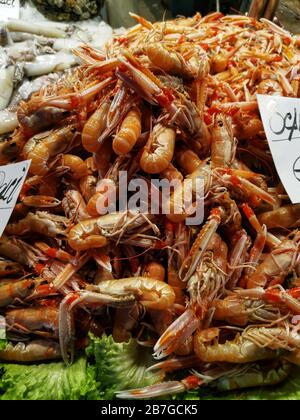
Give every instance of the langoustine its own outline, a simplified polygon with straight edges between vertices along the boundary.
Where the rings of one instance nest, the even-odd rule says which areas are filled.
[[[296,39],[266,21],[258,22],[251,18],[216,15],[152,24],[134,15],[140,24],[107,46],[108,58],[92,47],[83,47],[76,53],[83,63],[63,84],[59,82],[41,91],[19,107],[18,116],[20,125],[15,134],[0,150],[6,161],[17,158],[15,152],[9,153],[9,144],[32,161],[31,174],[50,188],[43,188],[34,182],[25,184],[21,197],[23,207],[16,210],[0,244],[0,255],[10,259],[32,276],[32,280],[21,279],[18,271],[7,272],[9,282],[1,287],[3,312],[9,328],[24,336],[29,333],[60,344],[60,355],[68,364],[72,361],[76,344],[77,320],[83,309],[91,315],[109,313],[112,321],[110,327],[118,340],[137,337],[146,329],[147,343],[153,345],[155,358],[170,357],[154,366],[159,369],[202,368],[201,372],[181,382],[158,384],[149,390],[120,393],[120,397],[157,396],[201,386],[205,383],[205,363],[234,365],[229,374],[215,370],[214,380],[242,377],[244,366],[252,370],[255,363],[263,373],[258,376],[261,384],[271,383],[263,367],[273,363],[281,379],[290,366],[286,360],[296,363],[299,339],[292,321],[300,313],[298,284],[299,270],[299,207],[291,204],[285,192],[279,188],[257,107],[256,93],[283,93],[297,98],[300,93],[297,73],[298,53]],[[168,199],[171,208],[165,214],[159,197],[157,214],[152,214],[148,206],[143,213],[117,207],[107,215],[97,215],[97,199],[101,197],[100,207],[118,192],[123,192],[131,180],[144,180],[147,187],[155,177],[161,180],[176,181]],[[48,310],[50,322],[39,315],[36,324],[27,322],[31,315],[38,312],[43,299],[54,308]],[[203,218],[199,224],[187,224],[194,202],[203,204]],[[191,205],[187,210],[180,202],[188,188],[186,181],[190,181]],[[201,176],[204,181],[202,195],[197,194],[196,181]],[[117,176],[125,169],[128,176],[125,186]],[[25,317],[24,325],[15,325],[19,314]],[[251,158],[256,147],[260,165]],[[147,202],[148,195],[138,196],[141,202]],[[24,255],[14,255],[18,249],[25,249]],[[30,302],[31,307],[25,312],[24,302]],[[119,333],[124,315],[124,334]],[[41,234],[46,245],[38,244]],[[286,351],[283,359],[279,350]],[[37,350],[35,357],[42,357]]]

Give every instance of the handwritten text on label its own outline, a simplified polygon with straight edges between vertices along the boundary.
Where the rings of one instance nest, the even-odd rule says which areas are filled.
[[[18,163],[4,166],[0,167],[0,236],[1,236],[8,222],[12,212],[15,206],[22,187],[27,175],[30,164],[30,160]]]
[[[278,96],[257,95],[260,112],[268,141],[275,164],[278,174],[290,198],[293,203],[300,203],[300,99],[296,98],[289,98]]]
[[[2,4],[8,6],[13,6],[11,7],[15,6],[15,4],[16,0],[0,0],[0,4]]]
[[[20,0],[0,0],[0,17],[2,21],[6,20],[10,18],[14,18],[15,19],[19,18],[20,10]]]
[[[287,112],[282,115],[281,113],[277,112],[271,115],[269,123],[272,133],[276,136],[286,135],[288,137],[284,139],[281,138],[277,140],[275,139],[272,141],[291,141],[294,139],[300,139],[300,114],[298,113],[296,108],[294,108],[293,112]]]

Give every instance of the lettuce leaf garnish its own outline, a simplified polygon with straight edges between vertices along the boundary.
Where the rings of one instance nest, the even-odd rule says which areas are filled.
[[[67,367],[63,362],[32,365],[8,364],[0,364],[0,399],[5,400],[62,400],[99,399],[99,394],[93,372],[88,368],[86,359],[82,357],[75,362],[72,366]]]
[[[104,336],[100,339],[90,335],[90,344],[86,350],[90,363],[90,369],[94,370],[96,378],[99,383],[99,388],[101,399],[111,399],[115,398],[115,393],[118,391],[147,386],[154,384],[162,380],[162,374],[158,372],[146,372],[146,369],[153,364],[153,359],[151,355],[151,350],[139,345],[136,340],[131,339],[128,343],[115,343],[111,336]]]
[[[160,373],[146,372],[146,370],[153,362],[151,351],[142,347],[134,340],[121,344],[115,343],[112,337],[105,336],[98,338],[91,336],[89,345],[86,351],[88,358],[84,357],[79,358],[74,364],[68,367],[62,362],[29,365],[0,363],[0,399],[5,400],[76,400],[85,399],[89,400],[108,399],[114,399],[116,391],[151,385],[158,382],[162,379]]]
[[[0,351],[5,349],[8,343],[8,342],[5,338],[1,338],[0,336]]]
[[[45,363],[30,365],[0,363],[0,400],[97,400],[111,400],[115,398],[115,392],[152,385],[164,379],[161,373],[156,371],[146,372],[147,368],[155,362],[151,355],[151,350],[141,346],[133,339],[126,343],[115,343],[111,336],[105,336],[98,338],[91,335],[89,345],[86,350],[87,357],[83,356],[76,360],[72,366],[67,367],[63,362]],[[268,387],[260,387],[235,391],[224,392],[206,387],[201,387],[197,390],[187,392],[170,398],[178,400],[215,400],[230,399],[253,400],[300,400],[300,368],[292,367],[292,371],[287,380],[280,385]]]

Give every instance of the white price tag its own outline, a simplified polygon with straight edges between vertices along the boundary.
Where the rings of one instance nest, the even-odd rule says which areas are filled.
[[[31,161],[25,161],[21,162],[4,166],[0,166],[0,238],[8,222],[15,206],[22,187],[27,175],[30,165]]]
[[[20,0],[0,0],[0,21],[5,21],[9,18],[19,19],[20,9]]]
[[[300,99],[277,96],[257,95],[258,102],[261,116],[265,131],[277,171],[282,182],[293,204],[300,203]]]

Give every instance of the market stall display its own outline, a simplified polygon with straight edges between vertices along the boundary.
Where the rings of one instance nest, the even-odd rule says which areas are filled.
[[[26,100],[43,86],[56,80],[66,71],[80,63],[72,53],[73,49],[85,43],[101,48],[113,37],[113,29],[101,20],[88,20],[79,24],[55,23],[47,20],[29,5],[21,9],[21,20],[11,19],[7,22],[0,22],[0,136],[12,132],[17,125],[15,110],[20,100]]]
[[[29,173],[10,221],[0,241],[0,305],[6,328],[0,360],[13,362],[41,362],[41,373],[46,371],[42,361],[61,358],[72,370],[81,369],[82,382],[76,390],[76,397],[145,398],[195,391],[200,395],[210,389],[233,391],[250,387],[276,385],[289,377],[293,365],[299,365],[300,265],[299,204],[292,204],[277,174],[259,113],[256,95],[263,94],[299,98],[300,39],[268,20],[217,13],[154,23],[132,13],[138,24],[121,35],[117,35],[101,50],[89,45],[81,45],[73,52],[81,64],[39,89],[17,107],[17,129],[0,143],[0,165],[26,159],[31,161]],[[147,194],[139,196],[147,210],[138,212],[122,207],[119,199],[114,210],[106,214],[107,206],[127,188],[130,181],[139,180],[150,195],[153,179],[176,181],[170,195],[159,200],[159,212],[152,213]],[[200,223],[186,223],[198,207],[184,207],[182,199],[188,188],[193,202],[204,205],[204,220]],[[125,184],[120,181],[120,170],[128,175]],[[196,181],[203,179],[203,190],[199,193]],[[66,370],[60,362],[54,369]],[[77,359],[85,352],[88,359]],[[128,188],[128,196],[132,199],[133,191]],[[7,366],[6,375],[14,375]]]

